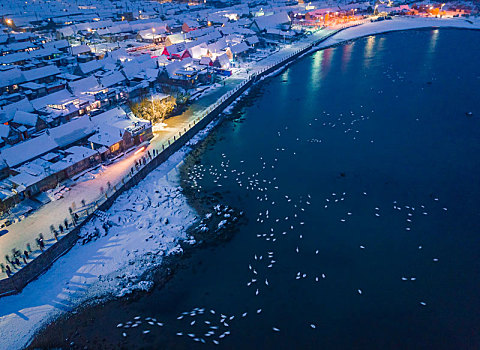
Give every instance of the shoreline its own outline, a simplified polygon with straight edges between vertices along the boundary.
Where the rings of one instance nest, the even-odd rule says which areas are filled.
[[[394,29],[381,32],[376,32],[371,34],[367,34],[353,38],[347,39],[343,39],[337,42],[333,43],[327,43],[332,40],[335,36],[348,31],[348,28],[323,42],[317,46],[315,46],[304,55],[311,53],[337,45],[341,44],[350,40],[355,40],[360,39],[364,37],[373,35],[386,34],[392,32],[398,31],[415,30],[423,29],[436,28],[435,26],[427,27],[429,26],[423,26],[419,27],[399,29]],[[288,63],[284,67],[280,67],[279,69],[264,77],[262,80],[275,75],[287,68],[291,64],[296,63],[297,59],[304,56],[303,55]],[[456,26],[451,27],[447,26],[440,26],[439,28],[464,29],[471,29],[476,30],[480,29],[480,28],[467,28]],[[184,160],[187,155],[191,152],[195,150],[198,145],[190,149],[187,153],[183,154],[183,156],[180,162]],[[242,96],[233,103],[236,103],[246,96],[242,95]],[[45,275],[41,275],[38,280],[43,279]],[[2,314],[0,318],[0,326],[1,324],[1,318],[6,317]],[[206,131],[207,135],[212,130],[210,129]],[[103,302],[108,302],[108,300],[100,301],[100,305]],[[206,140],[204,139],[199,141],[200,144]],[[67,314],[64,312],[60,311],[63,316]],[[47,319],[46,321],[41,323],[44,324],[48,323]],[[14,296],[10,297],[6,297],[5,299],[13,298]],[[22,296],[23,292],[18,295],[18,296]],[[21,345],[17,344],[19,347],[23,347]],[[10,348],[8,345],[4,348]],[[230,104],[226,109],[230,108]],[[201,133],[205,131],[205,129],[200,132]],[[153,269],[157,269],[156,265]],[[54,270],[53,266],[50,270]],[[94,308],[98,305],[93,305]],[[324,46],[325,42],[328,44]],[[257,85],[258,81],[254,83]],[[248,89],[244,94],[248,92]],[[170,157],[174,159],[174,156]],[[391,22],[390,20],[386,23]],[[88,309],[89,305],[86,306]],[[195,137],[199,136],[197,134]],[[38,282],[35,281],[31,283]],[[32,340],[30,338],[29,342]],[[16,347],[11,347],[12,349]],[[190,202],[188,205],[190,206]],[[65,257],[68,258],[68,256]]]
[[[185,161],[190,157],[198,158],[211,143],[215,143],[213,131],[222,123],[223,119],[213,121],[209,125],[208,132],[204,138],[194,144],[181,162],[177,176],[187,203],[199,217],[186,231],[188,237],[194,237],[194,244],[186,240],[180,241],[181,253],[165,257],[159,265],[144,271],[140,279],[152,281],[155,285],[149,290],[133,290],[131,294],[120,297],[111,296],[98,301],[93,300],[78,307],[73,314],[64,313],[38,330],[27,347],[29,349],[47,348],[61,346],[61,344],[55,343],[55,338],[59,336],[59,330],[74,330],[76,324],[89,323],[91,311],[109,304],[120,306],[130,302],[134,302],[151,293],[155,289],[162,289],[174,275],[183,268],[187,267],[195,252],[221,245],[231,240],[238,229],[244,222],[242,212],[223,203],[221,197],[214,194],[201,194],[197,196],[195,190],[185,182],[188,168],[194,163],[186,165]],[[212,220],[207,220],[208,214],[212,212],[212,206],[221,205],[238,220],[229,221],[221,230],[217,229],[219,222],[224,218],[213,215]],[[81,345],[86,343],[79,333],[75,333],[69,338],[65,338],[65,342],[72,344],[79,341]],[[203,222],[208,228],[207,233],[200,229]]]

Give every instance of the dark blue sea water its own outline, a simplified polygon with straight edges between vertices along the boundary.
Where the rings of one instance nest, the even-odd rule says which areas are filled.
[[[234,110],[232,118],[216,129],[205,152],[190,156],[190,176],[204,193],[220,192],[225,203],[244,210],[247,221],[229,242],[195,252],[186,267],[180,270],[163,289],[118,308],[115,319],[111,318],[113,311],[97,311],[96,320],[87,330],[95,338],[107,332],[125,347],[180,349],[216,347],[230,349],[480,349],[480,204],[480,32],[454,30],[425,30],[394,33],[365,38],[304,57],[279,75],[254,88],[242,107]],[[137,315],[154,317],[166,324],[162,327],[150,327],[144,323],[123,339],[116,323],[131,320]],[[196,311],[177,320],[181,313],[204,307],[204,313]]]

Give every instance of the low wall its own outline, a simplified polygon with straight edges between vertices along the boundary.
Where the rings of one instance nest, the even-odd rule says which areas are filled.
[[[98,205],[98,210],[107,211],[121,193],[136,185],[152,171],[165,161],[182,147],[195,135],[204,128],[228,106],[257,81],[262,77],[272,73],[280,68],[285,66],[307,52],[314,46],[330,37],[338,32],[337,30],[330,35],[309,45],[305,48],[297,51],[289,57],[257,74],[251,77],[249,81],[233,92],[227,97],[220,100],[221,101],[202,118],[196,119],[193,126],[187,130],[180,133],[170,145],[161,151],[149,162],[140,169],[130,178],[126,181],[109,196],[102,203]],[[36,258],[28,263],[28,264],[9,278],[0,280],[0,297],[18,293],[30,282],[38,277],[50,267],[56,260],[67,252],[74,246],[78,239],[78,234],[82,226],[91,219],[94,213],[90,213],[82,222]]]
[[[78,225],[51,246],[36,258],[30,262],[19,271],[10,277],[2,280],[0,280],[0,297],[3,296],[17,293],[21,291],[28,283],[36,278],[49,268],[55,261],[72,248],[78,238],[78,233],[82,225]],[[84,222],[90,219],[88,216]]]

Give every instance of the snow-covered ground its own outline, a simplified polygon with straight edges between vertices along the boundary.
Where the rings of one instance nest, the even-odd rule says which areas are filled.
[[[28,343],[35,332],[49,320],[63,312],[71,310],[85,300],[108,295],[123,295],[134,289],[148,288],[152,282],[135,280],[147,269],[161,263],[164,256],[181,249],[178,244],[180,239],[186,239],[186,228],[194,222],[195,213],[187,204],[178,184],[177,168],[188,148],[184,148],[171,157],[168,161],[151,173],[137,186],[122,194],[108,211],[105,218],[96,218],[82,228],[81,235],[89,235],[97,229],[101,237],[83,245],[79,243],[68,253],[62,257],[43,275],[28,285],[20,294],[0,299],[0,349],[21,349]],[[105,234],[104,226],[108,226],[108,234]]]

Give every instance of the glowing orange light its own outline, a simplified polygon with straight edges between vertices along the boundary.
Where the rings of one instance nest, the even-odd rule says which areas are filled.
[[[136,151],[135,151],[134,155],[136,155],[144,151],[146,147],[144,146],[141,147],[141,148]]]

